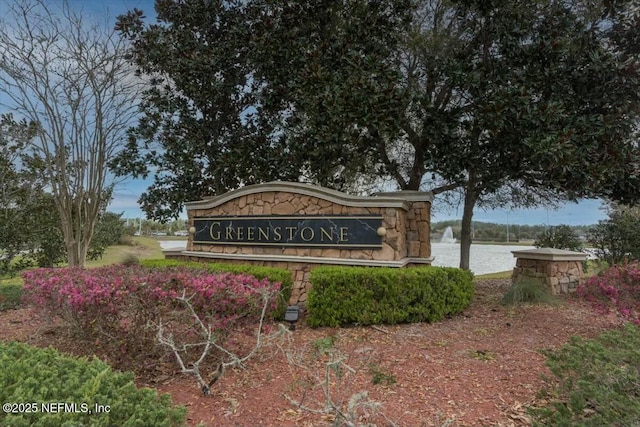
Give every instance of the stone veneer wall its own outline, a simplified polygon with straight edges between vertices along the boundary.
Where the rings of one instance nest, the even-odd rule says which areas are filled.
[[[574,292],[583,276],[583,272],[582,261],[587,258],[585,254],[566,251],[562,251],[546,248],[529,251],[513,251],[514,255],[517,256],[516,266],[513,271],[512,278],[512,282],[516,283],[524,279],[534,279],[539,281],[549,287],[554,295],[566,293]]]
[[[165,257],[204,262],[247,263],[255,265],[285,268],[291,270],[294,283],[291,304],[305,304],[310,286],[309,280],[310,270],[317,265],[362,265],[399,267],[431,263],[430,231],[430,194],[419,192],[405,192],[383,193],[369,197],[357,197],[305,184],[276,182],[245,187],[215,198],[187,204],[189,225],[193,226],[194,217],[244,215],[341,215],[374,214],[382,216],[382,225],[387,233],[382,236],[382,248],[374,249],[308,248],[267,246],[195,244],[191,233],[186,251],[165,253]]]

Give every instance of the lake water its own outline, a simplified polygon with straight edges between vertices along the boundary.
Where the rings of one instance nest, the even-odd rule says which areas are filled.
[[[476,245],[472,244],[470,252],[470,270],[477,275],[485,274],[502,271],[511,270],[515,267],[516,260],[511,251],[518,251],[522,250],[533,249],[533,246],[510,245],[492,245],[488,244]],[[460,245],[456,243],[442,243],[432,242],[431,245],[432,256],[435,258],[432,265],[437,266],[443,266],[458,267],[460,260]]]
[[[515,267],[516,260],[510,251],[532,249],[534,246],[506,245],[471,245],[470,268],[472,272],[477,275],[509,270]],[[460,245],[456,243],[443,243],[431,242],[432,254],[435,258],[432,265],[441,266],[458,267],[460,258]],[[175,240],[169,241],[158,240],[163,249],[184,249],[186,246],[186,241]]]
[[[171,249],[180,249],[182,250],[186,249],[187,240],[158,240],[162,250]]]

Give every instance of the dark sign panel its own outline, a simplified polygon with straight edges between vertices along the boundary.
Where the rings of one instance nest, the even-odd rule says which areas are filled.
[[[382,244],[382,238],[378,235],[377,230],[382,224],[382,217],[377,215],[339,216],[312,216],[308,215],[292,216],[274,216],[233,216],[199,217],[194,218],[195,233],[194,238],[194,243],[256,246],[322,247],[359,248],[379,248]]]

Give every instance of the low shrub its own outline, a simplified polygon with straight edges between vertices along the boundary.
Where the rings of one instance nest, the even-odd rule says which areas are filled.
[[[595,276],[591,276],[578,286],[576,294],[590,303],[599,314],[606,314],[614,311],[625,320],[640,324],[640,262],[621,265],[616,265]]]
[[[126,253],[123,257],[120,263],[121,264],[127,266],[138,265],[140,264],[140,260],[138,256],[132,253]]]
[[[396,269],[392,268],[348,267],[319,267],[312,270],[310,279],[312,287],[308,295],[308,322],[312,327],[357,324],[389,324],[438,321],[448,315],[459,313],[471,303],[474,289],[472,273],[455,268],[433,267]]]
[[[628,426],[637,425],[640,418],[640,354],[640,327],[628,323],[624,329],[607,331],[594,340],[587,340],[575,337],[560,350],[543,352],[547,358],[546,363],[557,380],[552,382],[551,388],[543,390],[542,394],[553,403],[545,407],[530,410],[536,419],[535,425],[570,426]]]
[[[86,425],[95,426],[185,426],[185,408],[173,406],[169,394],[160,395],[154,390],[146,388],[136,389],[133,374],[115,372],[104,362],[97,360],[78,359],[63,355],[52,349],[39,349],[19,343],[0,343],[0,402],[27,405],[22,407],[6,408],[0,413],[0,425],[15,427],[82,426]],[[103,405],[101,414],[96,412],[96,404]],[[47,405],[52,405],[57,412],[47,411]],[[71,405],[58,408],[58,403]]]
[[[127,234],[123,234],[120,238],[117,244],[119,245],[126,246],[136,246],[136,242],[133,238],[133,236]]]
[[[208,263],[191,262],[169,259],[152,259],[150,260],[140,260],[141,265],[152,268],[164,268],[182,266],[204,269],[213,273],[219,273],[246,274],[251,275],[261,280],[266,279],[273,283],[280,283],[280,294],[278,298],[278,304],[274,314],[274,318],[283,320],[285,311],[291,297],[293,286],[293,281],[291,272],[283,268],[267,267],[244,264]]]
[[[21,303],[22,293],[22,284],[0,284],[0,311],[3,311],[20,307]]]
[[[196,336],[199,326],[193,324],[193,313],[215,331],[216,340],[221,345],[232,330],[241,326],[255,324],[260,317],[263,304],[263,291],[268,291],[270,296],[278,291],[279,284],[273,284],[266,279],[260,280],[246,274],[236,275],[225,273],[213,274],[206,270],[183,267],[156,269],[133,266],[114,265],[106,267],[88,270],[76,268],[41,269],[23,272],[25,301],[36,305],[53,317],[59,316],[76,331],[79,337],[108,348],[112,354],[135,358],[136,352],[150,355],[156,344],[156,332],[159,325],[171,322],[182,336]],[[187,298],[194,313],[178,301],[179,296]],[[271,310],[275,309],[276,300],[272,299],[269,304]]]
[[[552,294],[550,287],[543,284],[538,281],[530,279],[525,279],[511,285],[500,301],[502,305],[538,304],[557,305],[559,300]]]

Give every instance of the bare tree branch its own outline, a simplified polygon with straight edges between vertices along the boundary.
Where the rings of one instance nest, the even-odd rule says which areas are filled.
[[[75,10],[66,1],[58,10],[43,0],[15,0],[10,2],[5,16],[0,25],[0,82],[7,101],[3,105],[29,121],[40,124],[39,131],[33,143],[36,153],[44,162],[51,191],[55,197],[70,266],[84,265],[88,249],[99,214],[106,206],[110,197],[110,176],[107,163],[124,145],[127,129],[137,112],[137,102],[140,84],[125,58],[128,45],[117,37],[108,23],[89,23],[86,16]]]
[[[177,345],[172,333],[166,329],[168,322],[159,319],[157,325],[157,339],[159,343],[167,347],[173,352],[182,373],[193,375],[198,383],[204,395],[209,395],[210,387],[219,380],[227,368],[242,367],[250,359],[268,342],[282,337],[289,332],[283,325],[279,325],[279,329],[265,338],[263,334],[264,324],[270,303],[277,292],[266,289],[261,289],[261,312],[259,321],[256,327],[256,342],[250,351],[242,357],[221,345],[216,337],[214,327],[205,323],[195,310],[191,301],[194,296],[186,297],[186,290],[182,290],[182,295],[176,298],[184,307],[195,324],[202,340],[196,343]],[[219,362],[215,373],[209,382],[205,381],[200,372],[200,368],[213,349],[220,351],[229,360]],[[186,365],[183,355],[186,350],[195,347],[202,347],[199,358],[193,362]]]
[[[452,183],[440,186],[434,189],[431,189],[430,192],[434,195],[440,194],[445,192],[454,190],[458,188],[462,187],[462,184],[455,182],[453,183]]]

